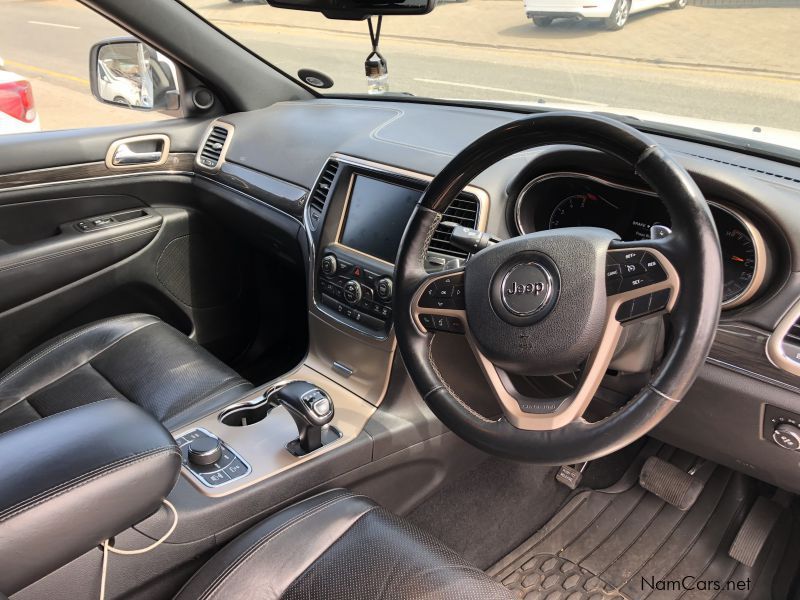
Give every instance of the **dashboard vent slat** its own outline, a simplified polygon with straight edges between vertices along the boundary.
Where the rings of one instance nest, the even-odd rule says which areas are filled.
[[[478,226],[479,210],[479,203],[477,198],[470,194],[462,193],[455,199],[444,213],[442,221],[433,234],[429,247],[429,251],[457,258],[467,258],[468,254],[450,244],[450,237],[454,224],[474,229]]]
[[[310,224],[312,229],[316,229],[317,224],[321,221],[324,210],[326,206],[329,194],[339,168],[339,163],[334,160],[329,160],[326,164],[311,194],[309,202],[309,210]]]
[[[230,133],[228,128],[214,125],[202,146],[197,160],[203,166],[210,169],[214,169],[219,165],[223,149]]]

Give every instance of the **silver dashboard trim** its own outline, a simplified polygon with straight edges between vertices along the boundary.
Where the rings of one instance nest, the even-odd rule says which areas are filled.
[[[800,318],[800,300],[798,300],[787,312],[781,319],[777,326],[768,339],[766,346],[766,354],[771,363],[777,368],[795,375],[800,376],[800,362],[789,357],[783,349],[783,343],[786,336],[793,326]]]
[[[745,289],[737,295],[721,304],[723,309],[729,309],[744,304],[756,294],[763,284],[766,274],[767,267],[766,260],[766,246],[763,236],[749,218],[739,211],[718,201],[712,200],[707,200],[708,204],[726,212],[738,221],[747,232],[753,241],[755,258],[754,273],[753,277]],[[521,218],[522,205],[526,194],[536,185],[547,180],[568,178],[585,179],[612,188],[658,198],[658,193],[649,190],[618,183],[596,176],[584,173],[569,171],[559,171],[541,175],[528,182],[520,191],[514,201],[514,223],[518,232],[522,234],[531,233],[522,227]]]

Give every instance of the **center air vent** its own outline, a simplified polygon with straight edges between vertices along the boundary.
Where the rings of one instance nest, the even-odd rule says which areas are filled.
[[[309,202],[309,214],[310,226],[312,230],[316,230],[317,226],[321,221],[333,183],[339,167],[339,162],[330,159],[326,164],[311,194]]]
[[[196,160],[199,165],[207,169],[216,170],[220,167],[224,159],[224,153],[227,149],[229,138],[233,131],[233,126],[226,123],[216,122],[213,126],[208,134],[198,155]]]
[[[477,228],[479,216],[479,200],[474,196],[463,192],[454,200],[444,213],[442,221],[435,231],[429,246],[429,251],[457,258],[466,258],[469,254],[451,245],[450,236],[454,226],[459,225],[473,229]]]

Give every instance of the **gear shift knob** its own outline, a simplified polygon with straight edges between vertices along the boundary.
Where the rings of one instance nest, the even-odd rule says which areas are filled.
[[[298,428],[299,435],[296,444],[303,455],[318,449],[323,445],[323,426],[327,425],[332,419],[334,412],[333,402],[325,392],[316,386],[306,381],[294,381],[280,388],[275,394],[275,399],[283,405],[292,417]],[[296,454],[295,450],[290,445],[289,450]]]

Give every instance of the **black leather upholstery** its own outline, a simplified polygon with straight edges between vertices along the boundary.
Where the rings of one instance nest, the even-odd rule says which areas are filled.
[[[345,490],[332,490],[298,503],[263,521],[234,540],[204,565],[176,596],[176,600],[204,600],[230,598],[301,600],[316,599],[336,600],[427,599],[448,600],[507,600],[513,597],[509,591],[428,534],[377,505],[367,498]]]
[[[0,436],[0,454],[4,457],[3,480],[0,491],[0,591],[10,595],[88,551],[104,540],[118,534],[156,511],[175,484],[180,470],[181,455],[170,433],[150,415],[127,401],[112,399],[90,404],[21,426]]]
[[[110,398],[126,399],[143,407],[170,428],[179,427],[215,407],[227,404],[251,389],[251,385],[201,347],[155,317],[143,314],[132,314],[99,321],[64,334],[37,348],[0,374],[0,433],[40,418],[88,403]]]

